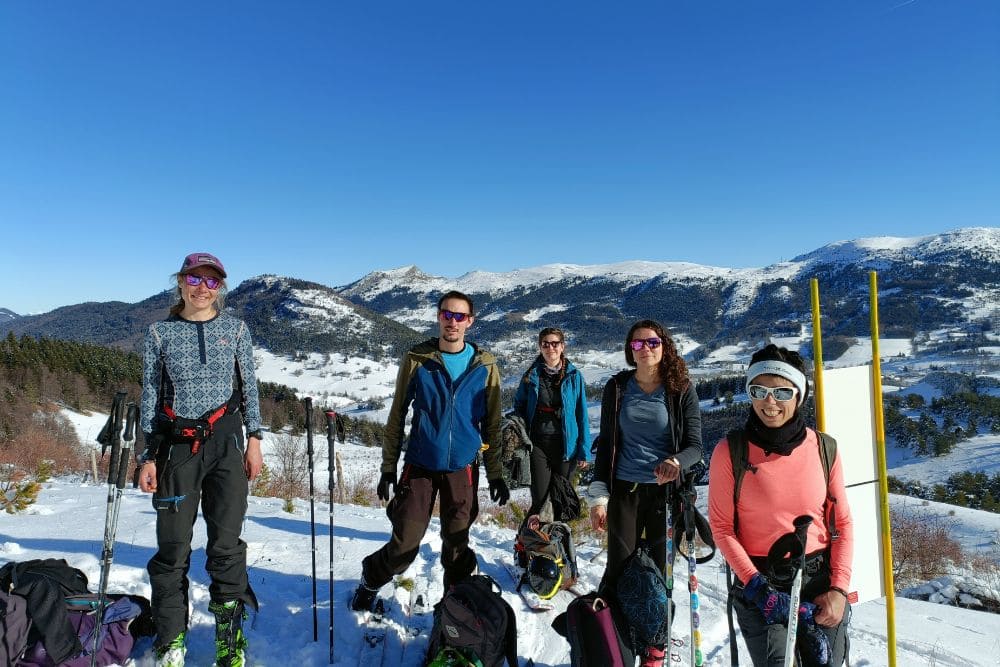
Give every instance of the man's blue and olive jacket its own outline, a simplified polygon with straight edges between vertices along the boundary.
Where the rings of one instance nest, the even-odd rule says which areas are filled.
[[[386,427],[386,435],[383,447],[381,472],[396,473],[402,448],[406,417],[412,404],[413,412],[404,461],[430,471],[447,472],[459,470],[474,462],[477,454],[483,447],[487,478],[491,480],[502,478],[499,431],[501,411],[500,375],[495,356],[473,345],[474,353],[466,371],[453,381],[445,368],[436,337],[412,347],[402,360],[397,378],[395,394]]]

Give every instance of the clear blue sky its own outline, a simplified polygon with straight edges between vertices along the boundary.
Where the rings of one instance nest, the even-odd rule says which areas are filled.
[[[1000,3],[995,0],[768,0],[627,2],[519,1],[78,2],[13,0],[0,6],[0,305],[25,315],[83,301],[140,300],[166,288],[183,255],[198,249],[217,253],[230,270],[232,284],[264,272],[344,285],[373,270],[414,264],[431,273],[453,276],[475,269],[502,271],[554,262],[587,264],[642,259],[739,267],[768,265],[834,241],[874,235],[911,236],[1000,223]]]

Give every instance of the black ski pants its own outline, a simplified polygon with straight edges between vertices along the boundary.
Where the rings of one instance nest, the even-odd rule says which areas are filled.
[[[737,580],[732,592],[734,609],[754,667],[779,667],[784,664],[787,629],[783,624],[766,625],[761,611],[754,605],[744,600],[742,584]],[[820,557],[807,565],[803,575],[803,583],[801,591],[801,600],[810,601],[830,588],[830,570],[824,558]],[[847,630],[852,611],[848,603],[841,623],[833,627],[820,627],[830,642],[831,658],[827,665],[831,667],[839,667],[844,664],[849,648],[849,640]],[[803,625],[799,624],[797,635],[796,650],[800,659],[796,664],[806,667],[821,667],[809,647]],[[778,589],[788,592],[787,587]]]
[[[615,479],[607,507],[608,558],[600,589],[609,588],[614,591],[626,559],[635,551],[640,539],[644,537],[651,549],[650,554],[661,572],[665,572],[666,562],[666,515],[667,485],[634,483]]]
[[[194,525],[200,503],[207,530],[206,569],[211,578],[210,593],[212,601],[223,602],[240,599],[256,610],[257,602],[249,585],[246,567],[246,544],[240,537],[241,527],[247,508],[248,482],[244,467],[244,439],[240,412],[224,416],[215,423],[212,435],[193,453],[189,442],[162,446],[157,458],[158,487],[153,497],[153,505],[156,510],[158,551],[148,564],[152,593],[152,607],[159,643],[168,643],[187,628],[190,556]]]
[[[573,465],[572,461],[563,461],[565,449],[562,435],[556,436],[540,437],[533,441],[530,458],[531,485],[530,483],[531,505],[528,511],[528,515],[540,513],[554,472],[568,478]]]
[[[392,526],[392,533],[388,543],[362,561],[364,581],[371,587],[378,588],[389,582],[394,575],[403,573],[415,559],[431,518],[436,500],[440,492],[439,518],[442,543],[441,560],[444,571],[444,589],[475,572],[477,563],[475,554],[469,546],[469,528],[478,515],[479,508],[477,495],[479,472],[478,466],[471,465],[453,472],[434,472],[406,463],[395,493],[386,510]]]

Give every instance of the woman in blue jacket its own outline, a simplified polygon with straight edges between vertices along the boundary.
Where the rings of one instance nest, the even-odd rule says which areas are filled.
[[[539,512],[544,501],[553,473],[568,477],[575,461],[582,467],[590,459],[590,438],[584,377],[565,357],[565,333],[558,328],[546,327],[540,333],[538,339],[539,355],[524,374],[515,394],[513,411],[525,421],[532,445],[530,460],[532,505],[527,515]]]

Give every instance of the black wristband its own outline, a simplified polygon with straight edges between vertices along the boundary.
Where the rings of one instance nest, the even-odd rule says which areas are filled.
[[[247,437],[250,438],[262,439],[263,435],[262,430],[258,429],[247,433]]]
[[[831,586],[829,590],[834,591],[839,593],[845,597],[845,599],[849,599],[849,595],[846,591],[839,587],[835,586]]]

